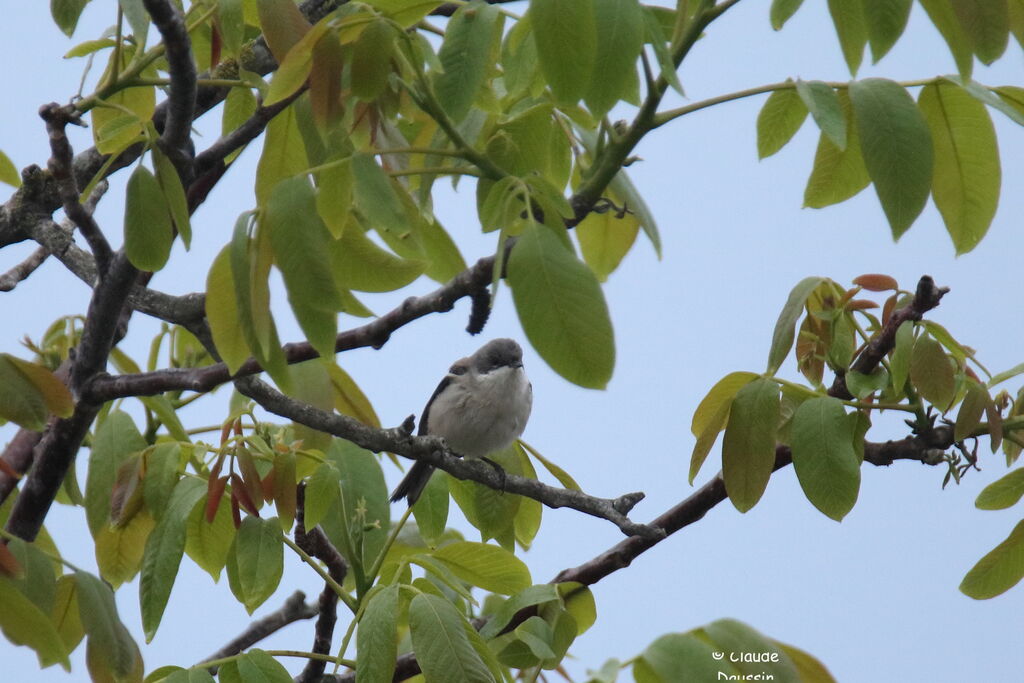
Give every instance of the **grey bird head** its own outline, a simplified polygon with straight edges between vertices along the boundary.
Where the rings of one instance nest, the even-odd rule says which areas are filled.
[[[475,371],[481,374],[486,374],[494,370],[505,367],[517,368],[522,367],[522,349],[516,341],[506,338],[499,338],[489,342],[479,349],[472,355],[453,365],[451,372],[455,374],[463,374],[467,366],[471,366]],[[458,367],[461,371],[456,370]]]

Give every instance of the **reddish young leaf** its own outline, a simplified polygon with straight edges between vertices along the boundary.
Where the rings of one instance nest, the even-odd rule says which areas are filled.
[[[247,512],[259,518],[259,512],[248,492],[240,476],[235,473],[231,473],[232,494],[233,498],[237,497],[238,501]]]
[[[894,294],[888,298],[883,305],[882,322],[883,325],[887,324],[895,308],[898,298],[898,294]]]
[[[225,422],[222,426],[220,438],[220,445],[223,446],[229,437],[230,435],[232,424],[231,422]]]
[[[233,524],[236,530],[241,526],[241,516],[237,496],[235,490],[232,490],[231,496],[230,496]]]
[[[261,505],[264,499],[260,478],[251,453],[245,447],[240,447],[236,449],[235,458],[241,477],[250,499],[259,505]]]
[[[24,571],[17,559],[9,549],[6,542],[0,542],[0,573],[11,578],[18,578],[24,575]]]
[[[853,279],[853,283],[867,290],[878,292],[898,289],[898,284],[896,280],[890,276],[882,274],[864,274]]]
[[[212,524],[216,515],[220,501],[223,496],[228,478],[227,476],[211,479],[208,486],[207,500],[205,510],[205,518],[208,524]]]
[[[261,484],[262,486],[262,491],[263,499],[268,502],[273,501],[274,496],[276,473],[275,469],[271,469],[263,479]]]

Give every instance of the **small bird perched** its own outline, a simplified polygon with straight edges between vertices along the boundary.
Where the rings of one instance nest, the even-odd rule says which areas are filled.
[[[425,407],[419,423],[418,435],[431,435],[443,437],[451,451],[466,458],[481,458],[507,447],[523,433],[532,408],[532,387],[524,372],[521,347],[513,339],[501,338],[490,341],[470,356],[456,361],[436,389]],[[390,496],[392,503],[406,497],[410,505],[414,504],[424,489],[435,468],[424,461],[417,461]]]

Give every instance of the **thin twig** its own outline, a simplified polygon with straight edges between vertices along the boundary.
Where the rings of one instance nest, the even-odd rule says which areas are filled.
[[[295,591],[285,602],[281,608],[250,624],[242,633],[216,652],[202,660],[200,663],[222,659],[238,654],[295,621],[310,619],[317,615],[317,609],[312,605],[306,604],[305,600],[306,596],[302,591]],[[216,667],[209,667],[210,674],[216,674]]]
[[[7,292],[11,291],[21,282],[25,280],[49,257],[50,253],[45,247],[39,246],[27,258],[4,273],[0,277],[0,292]]]
[[[66,214],[77,227],[90,246],[96,261],[98,273],[101,277],[105,274],[112,256],[112,251],[110,246],[91,213],[79,202],[79,187],[72,172],[73,152],[65,130],[68,123],[81,124],[76,111],[72,105],[62,106],[52,103],[42,107],[39,112],[46,124],[51,150],[51,155],[48,165],[50,172],[57,184],[57,188]]]

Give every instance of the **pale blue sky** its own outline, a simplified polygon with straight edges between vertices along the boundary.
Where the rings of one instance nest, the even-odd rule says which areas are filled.
[[[764,96],[704,110],[655,132],[642,144],[630,172],[659,221],[665,249],[660,263],[643,239],[605,287],[616,330],[618,361],[613,380],[604,393],[570,387],[528,349],[525,362],[534,385],[536,405],[524,438],[575,476],[589,493],[611,496],[640,489],[649,495],[632,513],[643,522],[689,495],[690,416],[707,389],[728,371],[763,369],[775,319],[792,284],[813,273],[845,282],[864,272],[892,273],[908,289],[925,272],[953,290],[931,316],[972,347],[993,372],[1018,364],[1024,325],[1017,308],[1024,166],[1024,130],[993,112],[1002,149],[1003,199],[989,235],[973,253],[957,258],[932,204],[898,245],[893,243],[872,188],[845,204],[822,211],[799,209],[818,134],[810,121],[786,150],[758,164],[753,123]],[[774,476],[761,503],[744,516],[727,503],[594,587],[599,616],[596,626],[576,642],[568,669],[577,675],[613,656],[627,660],[664,632],[689,630],[721,617],[735,617],[776,638],[803,648],[825,662],[840,682],[1009,680],[1021,674],[1023,588],[987,602],[974,602],[956,590],[964,573],[1012,529],[1019,512],[978,512],[972,504],[979,490],[1006,471],[1001,455],[989,456],[983,447],[982,473],[971,473],[962,486],[940,490],[943,471],[910,463],[864,468],[859,504],[840,525],[823,517],[805,500],[790,467]],[[830,80],[849,79],[823,2],[808,2],[778,35],[768,27],[768,3],[747,0],[728,13],[695,48],[680,75],[691,101],[791,77]],[[60,61],[58,55],[112,23],[112,2],[92,2],[73,42],[66,39],[49,20],[46,2],[10,7],[0,28],[0,58],[4,60],[1,148],[21,167],[49,157],[38,105],[66,99],[77,90],[82,60]],[[461,303],[454,313],[418,321],[395,334],[384,350],[344,353],[338,361],[359,381],[387,425],[420,410],[449,363],[482,343],[464,333],[468,305]],[[241,605],[186,558],[159,633],[143,650],[148,670],[167,663],[189,664],[216,650],[249,622]],[[250,150],[194,217],[195,247],[154,278],[153,286],[176,294],[202,289],[211,256],[227,240],[234,217],[253,203],[251,185],[256,150]],[[57,315],[84,311],[88,290],[55,263],[0,299],[0,350],[19,353],[22,335],[38,336]],[[537,583],[590,558],[622,539],[616,527],[572,512],[545,510],[545,523],[526,560]],[[953,61],[916,4],[907,34],[880,65],[859,73],[909,80],[954,71]],[[471,262],[494,248],[493,237],[478,234],[469,185],[456,196],[437,200],[438,213]],[[57,507],[48,524],[65,554],[78,565],[95,567],[81,515]],[[87,681],[81,647],[71,677],[55,667],[39,674],[33,652],[2,643],[9,680]],[[1021,49],[1013,42],[997,69],[977,68],[976,79],[988,84],[1022,84]],[[296,587],[317,594],[321,583],[309,570],[290,562],[278,593],[255,615],[274,609]],[[504,290],[484,337],[523,336]],[[120,232],[121,178],[101,207],[99,222],[116,241]],[[292,625],[262,646],[309,649],[311,624]],[[123,619],[141,640],[135,582],[118,592]],[[128,347],[143,354],[155,326],[136,315]],[[220,421],[217,399],[188,413],[191,425]],[[902,437],[906,430],[895,419],[872,430],[873,440]],[[200,149],[213,140],[220,121],[216,112],[201,127]],[[31,244],[0,253],[2,271],[30,252]],[[283,339],[298,339],[297,328],[281,313]],[[401,294],[428,292],[435,286],[422,278]],[[369,303],[382,312],[401,298],[381,296]],[[719,467],[716,447],[698,484]],[[84,131],[72,140],[79,151],[89,143]],[[0,444],[14,431],[0,428]]]

